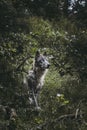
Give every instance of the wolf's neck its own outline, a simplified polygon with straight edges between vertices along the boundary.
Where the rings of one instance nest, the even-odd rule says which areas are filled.
[[[43,71],[40,69],[36,69],[35,72],[35,76],[38,81],[40,80],[44,81],[44,79],[48,70],[47,69]]]

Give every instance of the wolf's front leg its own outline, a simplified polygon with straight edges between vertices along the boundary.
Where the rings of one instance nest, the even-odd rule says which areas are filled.
[[[33,98],[35,103],[36,109],[36,110],[40,110],[41,109],[38,102],[38,94],[33,91],[32,94],[33,92]]]

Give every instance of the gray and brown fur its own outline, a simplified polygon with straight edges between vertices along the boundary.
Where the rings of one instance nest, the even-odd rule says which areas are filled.
[[[37,97],[38,97],[39,93],[42,88],[44,84],[44,79],[46,75],[48,69],[50,65],[50,63],[49,63],[46,55],[46,51],[44,54],[40,54],[39,50],[38,52],[37,50],[35,57],[34,64],[33,65],[33,69],[29,71],[27,76],[26,77],[26,84],[27,84],[29,89],[32,93],[32,97],[28,98],[31,100],[35,100],[34,101],[36,108],[39,108]]]

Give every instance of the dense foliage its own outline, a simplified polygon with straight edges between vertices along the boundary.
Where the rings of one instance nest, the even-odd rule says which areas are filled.
[[[87,0],[78,0],[74,2],[67,0],[20,0],[1,0],[0,3],[0,57],[0,130],[87,130],[87,68],[87,24],[86,26],[87,18]],[[32,68],[33,60],[36,50],[40,50],[42,52],[47,51],[49,59],[51,66],[48,72],[46,77],[44,86],[40,94],[39,100],[41,108],[41,111],[36,111],[34,107],[30,105],[28,100],[29,96],[26,89],[23,85],[23,77],[27,74],[28,70]]]

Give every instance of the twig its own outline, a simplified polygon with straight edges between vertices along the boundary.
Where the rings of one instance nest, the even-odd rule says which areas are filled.
[[[32,58],[34,57],[30,55],[27,56],[29,57],[27,57],[23,60],[21,64],[20,63],[16,69],[14,70],[17,71],[22,67],[20,66],[24,65],[24,63],[25,63],[27,59]]]
[[[77,108],[76,111],[75,115],[75,119],[77,119],[78,114],[79,110],[79,108]]]
[[[30,55],[29,55],[22,61],[23,62],[19,64],[15,69],[11,69],[11,70],[5,72],[1,72],[0,75],[4,74],[8,74],[14,71],[15,73],[15,71],[19,71],[22,66],[23,64],[24,66],[24,62],[25,63],[27,59],[32,58],[34,57]]]

